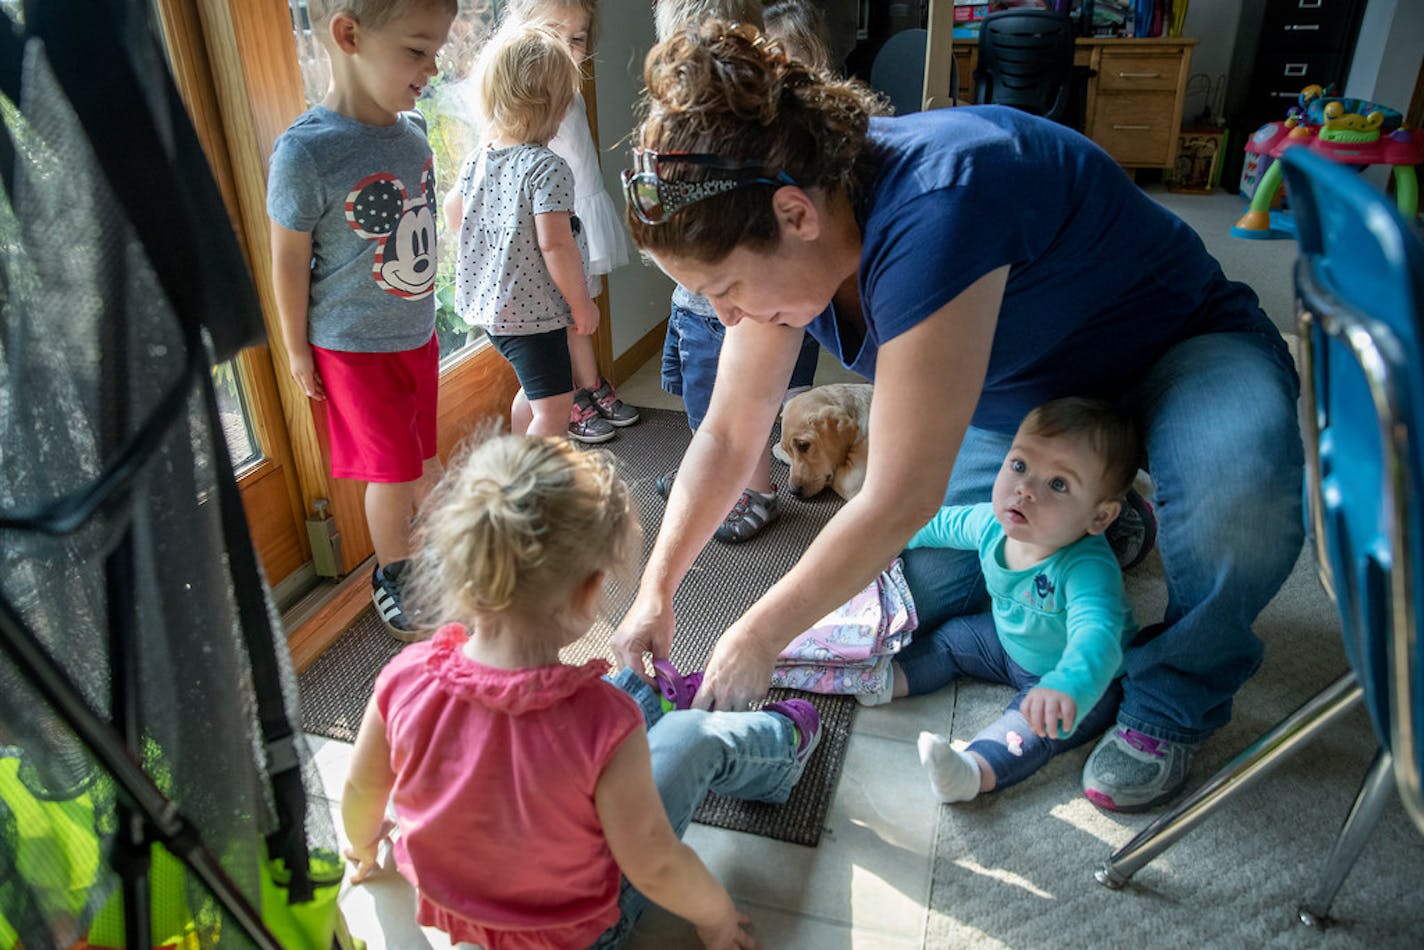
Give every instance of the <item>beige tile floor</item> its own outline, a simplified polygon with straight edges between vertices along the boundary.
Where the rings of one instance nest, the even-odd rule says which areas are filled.
[[[914,739],[926,724],[947,722],[954,700],[953,688],[933,695],[857,712],[843,769],[819,846],[811,848],[693,823],[684,839],[695,848],[752,920],[762,946],[779,950],[889,949],[923,947],[938,807],[918,762]],[[357,887],[346,886],[340,901],[354,934],[374,950],[443,950],[450,945],[443,935],[414,924],[412,890],[393,870]],[[676,950],[701,946],[689,924],[655,907],[643,917],[629,946],[633,950]],[[351,755],[351,745],[315,737],[317,763],[340,837],[339,796]],[[638,406],[681,408],[680,400],[659,390],[657,361],[653,360],[619,389],[623,399]],[[823,355],[817,383],[857,379]]]

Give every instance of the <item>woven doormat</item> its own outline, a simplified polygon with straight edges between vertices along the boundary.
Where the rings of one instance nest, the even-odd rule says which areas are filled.
[[[782,516],[749,543],[728,545],[713,541],[702,551],[674,598],[679,627],[672,653],[673,662],[684,673],[703,669],[719,636],[738,616],[794,565],[807,546],[841,504],[830,491],[806,502],[781,493]],[[798,696],[814,703],[822,718],[823,738],[788,803],[776,806],[709,795],[693,818],[701,823],[810,846],[817,845],[844,760],[845,749],[857,704],[851,698],[772,690],[770,700]],[[373,609],[367,609],[300,678],[303,724],[306,731],[344,741],[353,740],[378,672],[403,646],[387,635]],[[616,439],[602,447],[616,456],[620,470],[632,489],[645,532],[643,559],[648,555],[663,515],[664,503],[653,485],[657,477],[677,466],[691,438],[683,412],[642,408],[642,422],[620,430]],[[565,662],[578,663],[593,657],[613,658],[608,645],[614,625],[603,620],[581,640],[562,651]],[[614,588],[610,591],[608,617],[620,618],[631,602],[634,590]],[[773,461],[773,480],[784,476],[786,468]]]

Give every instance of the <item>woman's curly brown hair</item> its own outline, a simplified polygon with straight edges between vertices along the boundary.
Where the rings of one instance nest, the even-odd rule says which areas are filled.
[[[713,153],[731,159],[761,161],[770,175],[784,170],[801,188],[843,193],[855,200],[865,173],[866,135],[870,116],[888,112],[882,98],[858,81],[842,80],[789,59],[777,42],[768,40],[751,27],[713,19],[681,30],[650,50],[644,70],[646,117],[634,134],[635,144],[659,152]],[[735,189],[689,205],[658,225],[643,224],[629,209],[628,224],[638,247],[715,262],[740,245],[761,249],[776,244],[778,232],[770,198],[776,186],[760,185]],[[658,171],[669,180],[699,180],[726,176],[726,172],[668,161]]]

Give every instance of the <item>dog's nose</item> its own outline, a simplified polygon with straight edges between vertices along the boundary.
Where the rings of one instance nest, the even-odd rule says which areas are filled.
[[[792,484],[787,486],[787,491],[794,497],[802,497],[804,493],[804,489],[803,486]]]

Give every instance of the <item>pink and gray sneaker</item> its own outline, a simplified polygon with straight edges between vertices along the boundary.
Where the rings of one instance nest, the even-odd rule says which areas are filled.
[[[1118,723],[1103,736],[1085,764],[1083,775],[1083,790],[1086,797],[1101,809],[1129,813],[1145,811],[1165,804],[1177,796],[1186,784],[1196,746],[1152,737]]]

